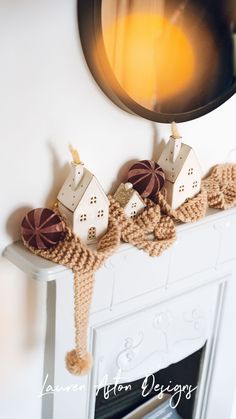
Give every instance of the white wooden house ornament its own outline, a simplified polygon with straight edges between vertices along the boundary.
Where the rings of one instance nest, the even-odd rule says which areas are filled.
[[[81,163],[78,154],[74,149],[71,153],[76,153],[77,158],[75,157],[73,162],[71,162],[71,168],[70,172],[57,197],[58,201],[58,208],[60,212],[66,219],[67,223],[75,234],[79,236],[80,240],[84,243],[88,244],[96,242],[107,231],[109,212],[109,201],[100,184],[94,175],[89,170],[85,168],[83,163]]]
[[[142,198],[139,194],[134,188],[133,190],[133,186],[131,183],[127,182],[128,183],[121,183],[114,195],[115,200],[120,203],[120,204],[124,210],[125,215],[129,218],[134,218],[143,211],[146,205],[145,204]]]
[[[201,186],[201,168],[197,157],[193,149],[189,146],[183,143],[182,142],[182,138],[179,134],[175,123],[172,123],[172,134],[157,163],[161,166],[165,173],[166,178],[164,187],[165,187],[167,194],[166,198],[172,209],[176,209],[188,199],[199,193]]]

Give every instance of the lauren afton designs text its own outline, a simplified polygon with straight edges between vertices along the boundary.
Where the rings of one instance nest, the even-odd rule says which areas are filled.
[[[184,398],[187,400],[191,399],[193,393],[197,390],[197,386],[195,387],[187,384],[183,385],[177,384],[173,384],[171,380],[167,386],[159,384],[155,381],[155,377],[152,373],[151,375],[145,377],[141,384],[140,389],[142,397],[146,397],[152,393],[156,393],[161,400],[164,394],[170,394],[170,400],[169,402],[172,409],[176,408],[179,404],[182,398]],[[132,383],[122,384],[121,385],[122,381],[126,381],[121,376],[121,372],[119,369],[118,373],[114,379],[115,383],[110,386],[107,374],[104,376],[100,383],[96,387],[96,396],[100,390],[103,392],[104,399],[108,400],[111,395],[115,396],[119,393],[124,392],[128,392],[132,391]]]
[[[196,390],[198,388],[187,384],[183,385],[177,384],[173,384],[171,380],[167,386],[165,386],[160,384],[155,381],[155,376],[153,375],[146,376],[141,383],[140,388],[141,395],[145,398],[152,393],[156,393],[160,399],[162,398],[164,393],[170,395],[170,405],[174,410],[178,405],[183,397],[187,400],[191,399],[192,395]],[[102,391],[104,399],[108,400],[110,396],[115,396],[122,392],[132,392],[132,383],[122,384],[125,380],[125,378],[121,376],[121,372],[119,369],[117,375],[113,378],[114,384],[109,384],[109,379],[107,374],[101,380],[98,385],[95,386],[96,395]],[[82,384],[64,385],[66,386],[58,385],[52,385],[48,383],[48,375],[46,375],[42,388],[38,396],[41,397],[51,394],[63,392],[65,393],[81,391],[87,391],[86,385]]]

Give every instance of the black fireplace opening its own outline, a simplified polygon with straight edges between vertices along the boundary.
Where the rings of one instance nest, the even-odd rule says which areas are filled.
[[[172,406],[176,405],[178,394],[174,395],[176,391],[172,389],[176,386],[187,386],[193,390],[196,386],[196,390],[192,391],[190,397],[186,397],[186,393],[183,393],[177,405],[176,410],[179,416],[183,419],[193,419],[194,407],[197,392],[199,389],[199,379],[201,371],[201,365],[204,357],[205,349],[205,345],[202,348],[182,360],[152,374],[151,378],[155,383],[159,385],[159,388],[168,389],[165,393],[172,397]],[[128,384],[130,384],[130,390],[126,390],[119,392],[109,392],[109,398],[105,399],[105,393],[104,388],[100,388],[96,398],[95,415],[95,419],[120,419],[145,403],[149,400],[158,395],[158,391],[153,389],[148,395],[143,396],[143,391],[142,387],[146,377],[144,377],[131,383],[123,383],[122,385],[127,388]]]

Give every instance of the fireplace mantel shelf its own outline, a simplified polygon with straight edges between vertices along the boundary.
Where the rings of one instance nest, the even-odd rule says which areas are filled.
[[[39,257],[33,254],[25,247],[21,241],[17,241],[7,246],[3,253],[6,258],[31,277],[37,280],[46,281],[56,280],[64,277],[71,273],[70,269]],[[223,220],[228,217],[236,214],[236,209],[224,211],[209,209],[205,217],[201,220],[195,223],[189,224],[181,224],[177,225],[177,233],[190,231],[194,228],[195,229],[208,223],[212,223],[222,219]],[[125,252],[133,247],[129,244],[122,243],[116,252],[116,255]]]
[[[88,343],[94,359],[93,368],[89,376],[75,377],[69,374],[64,365],[64,354],[73,347],[74,336],[73,313],[73,278],[71,270],[31,254],[20,242],[13,243],[5,249],[4,256],[29,276],[37,280],[47,290],[47,298],[43,307],[46,315],[46,335],[44,345],[44,376],[48,373],[48,384],[64,386],[74,384],[84,385],[87,391],[67,394],[57,393],[42,399],[42,419],[61,419],[65,417],[87,419],[94,419],[96,386],[107,376],[109,383],[114,384],[119,369],[125,383],[134,381],[181,360],[205,346],[194,416],[194,419],[220,419],[229,417],[234,391],[236,341],[227,325],[231,323],[236,314],[235,309],[236,281],[230,279],[236,278],[236,208],[226,211],[210,210],[202,220],[192,224],[182,224],[177,226],[177,241],[160,256],[151,258],[144,252],[128,244],[122,244],[97,272],[89,326]],[[231,376],[221,366],[231,359]],[[219,405],[219,387],[225,402]]]

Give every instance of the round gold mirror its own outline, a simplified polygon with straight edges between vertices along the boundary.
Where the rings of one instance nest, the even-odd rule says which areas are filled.
[[[235,74],[236,70],[236,0],[230,0],[116,0],[78,0],[78,17],[81,40],[85,56],[91,71],[101,88],[113,101],[123,109],[154,121],[165,122],[190,120],[209,112],[229,98],[236,90]]]

